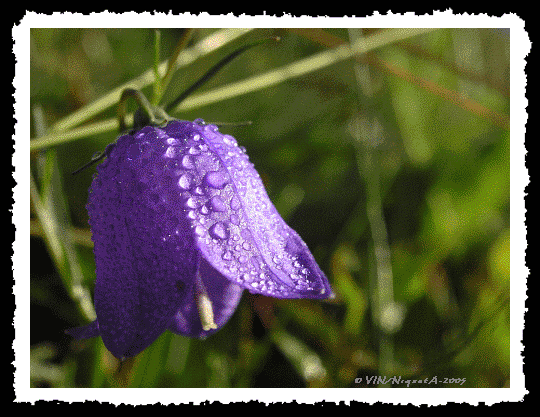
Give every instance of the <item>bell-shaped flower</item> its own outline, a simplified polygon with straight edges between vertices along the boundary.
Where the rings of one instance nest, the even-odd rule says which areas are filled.
[[[259,175],[245,152],[232,136],[220,133],[217,128],[198,119],[194,122],[173,120],[162,128],[147,126],[132,134],[121,136],[109,150],[107,159],[99,166],[90,189],[88,209],[96,263],[95,305],[97,320],[87,326],[68,330],[76,339],[101,336],[106,347],[117,358],[134,356],[146,348],[166,330],[190,337],[203,337],[214,333],[226,323],[236,309],[244,289],[250,292],[278,298],[328,298],[332,292],[328,281],[300,236],[286,224],[270,201]]]

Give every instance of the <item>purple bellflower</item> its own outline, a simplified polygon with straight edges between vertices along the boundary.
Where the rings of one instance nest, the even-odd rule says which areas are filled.
[[[278,298],[328,298],[332,293],[328,280],[317,264],[305,243],[283,220],[270,200],[259,176],[245,152],[232,136],[220,133],[217,127],[198,119],[194,122],[174,120],[161,127],[147,126],[131,134],[123,135],[110,148],[106,159],[98,168],[90,189],[88,209],[96,262],[95,305],[97,320],[86,326],[72,329],[67,332],[77,338],[101,337],[108,350],[117,358],[131,357],[144,350],[166,330],[190,337],[205,337],[215,332],[225,324],[236,309],[244,289],[252,293]]]

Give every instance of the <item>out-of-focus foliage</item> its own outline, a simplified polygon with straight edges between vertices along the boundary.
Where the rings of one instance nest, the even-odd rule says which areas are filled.
[[[304,238],[338,295],[331,301],[281,300],[245,294],[231,321],[219,332],[206,340],[192,340],[166,333],[144,352],[120,367],[98,339],[77,342],[62,333],[67,328],[87,323],[92,317],[91,297],[95,273],[85,205],[94,167],[72,177],[71,173],[117,137],[115,130],[86,137],[32,153],[31,275],[31,385],[38,387],[366,387],[366,376],[438,377],[437,387],[459,386],[441,383],[444,378],[466,378],[462,387],[509,387],[509,189],[509,32],[501,29],[442,29],[383,47],[358,61],[348,60],[296,78],[288,78],[274,86],[228,99],[173,116],[188,120],[199,118],[212,122],[254,121],[251,126],[221,127],[221,131],[232,134],[247,151],[266,185],[270,197],[287,222]],[[153,67],[154,31],[141,29],[36,29],[31,31],[31,104],[35,110],[33,138],[45,134],[43,129]],[[379,32],[340,29],[291,31],[266,29],[252,31],[176,72],[165,96],[166,103],[188,87],[213,64],[238,47],[266,36],[282,36],[279,45],[261,45],[234,60],[202,89],[206,91],[290,64],[346,41]],[[183,31],[164,29],[161,33],[161,57],[169,57]],[[206,29],[194,31],[189,47],[215,31]],[[87,122],[115,117],[112,106]],[[151,96],[152,86],[143,91]]]

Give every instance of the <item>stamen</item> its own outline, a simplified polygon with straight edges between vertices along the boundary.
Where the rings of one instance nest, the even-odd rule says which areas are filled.
[[[212,304],[210,300],[206,294],[197,294],[197,305],[199,312],[200,317],[203,330],[207,331],[213,329],[217,329],[217,325],[214,322],[214,317],[213,313]]]
[[[214,315],[211,301],[207,293],[199,273],[199,268],[197,268],[195,288],[195,299],[199,313],[200,318],[203,330],[208,331],[212,329],[217,329],[217,326],[214,321]]]

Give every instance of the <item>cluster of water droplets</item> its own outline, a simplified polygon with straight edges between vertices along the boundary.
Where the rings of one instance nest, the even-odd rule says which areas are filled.
[[[297,234],[287,226],[270,201],[258,173],[254,168],[245,151],[232,136],[220,133],[217,127],[199,119],[192,122],[173,121],[163,128],[146,127],[134,135],[134,140],[121,145],[127,147],[122,152],[138,173],[140,192],[149,208],[155,211],[163,220],[161,240],[171,242],[176,251],[183,252],[195,241],[207,260],[218,270],[241,286],[253,292],[279,297],[299,297],[314,291],[323,294],[325,290],[314,267],[319,271],[313,260],[305,258],[303,252],[309,252]]]

